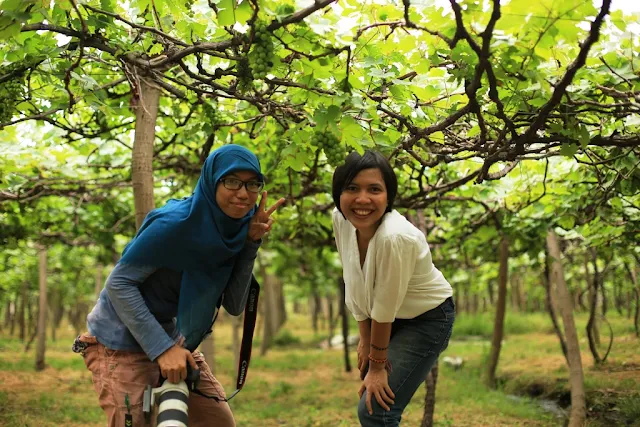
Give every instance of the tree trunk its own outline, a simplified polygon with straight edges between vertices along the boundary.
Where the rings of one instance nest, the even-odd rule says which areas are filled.
[[[511,305],[514,311],[518,312],[522,311],[519,278],[518,273],[510,276],[509,280],[511,291]]]
[[[602,303],[601,310],[602,316],[606,316],[606,315],[608,311],[608,301],[606,291],[604,284],[604,274],[602,274],[604,273],[598,274],[598,286],[600,290],[602,297]],[[594,260],[594,264],[596,262],[595,258]]]
[[[493,305],[495,304],[495,294],[493,285],[492,281],[488,281],[487,286],[487,292],[490,304]]]
[[[315,285],[312,285],[311,294],[311,300],[310,300],[312,320],[312,327],[315,335],[319,334],[318,333],[318,321],[321,314],[320,297],[318,293]]]
[[[269,347],[273,338],[271,326],[271,321],[269,318],[272,314],[270,313],[269,300],[270,299],[268,281],[270,280],[264,276],[263,285],[262,309],[263,317],[263,330],[261,346],[260,353],[263,357],[266,354]]]
[[[148,212],[154,209],[155,205],[154,198],[153,165],[153,158],[156,123],[160,93],[157,87],[143,78],[139,78],[139,97],[135,108],[136,114],[136,121],[132,160],[132,184],[133,188],[136,223],[136,228],[140,227]]]
[[[344,347],[345,371],[350,373],[352,369],[349,356],[349,347],[348,343],[349,329],[349,320],[345,302],[345,283],[342,277],[341,277],[338,282],[340,294],[339,295],[339,300],[340,314],[342,321],[342,331]]]
[[[634,288],[635,298],[635,305],[634,326],[636,334],[637,337],[640,338],[640,290],[637,286],[635,290]]]
[[[5,307],[4,327],[8,328],[10,327],[12,315],[11,310],[12,303],[11,299],[7,299],[7,304]]]
[[[278,308],[278,319],[277,326],[276,330],[279,330],[286,322],[288,317],[286,307],[286,301],[284,293],[284,286],[281,280],[276,276],[274,276],[274,280],[276,285],[276,292],[277,290],[276,300]]]
[[[597,253],[595,249],[592,249],[592,260],[594,271],[592,283],[593,283],[592,290],[592,298],[590,302],[590,313],[586,328],[588,338],[589,348],[596,364],[602,363],[602,359],[598,353],[598,347],[600,343],[599,334],[596,324],[598,290],[600,283],[600,276],[597,265]]]
[[[425,381],[426,389],[423,417],[421,427],[433,427],[434,423],[433,420],[435,409],[436,396],[437,382],[439,370],[439,363],[437,359],[436,360],[428,375]]]
[[[326,299],[327,303],[328,313],[329,338],[328,342],[328,346],[331,347],[331,341],[335,333],[335,325],[333,309],[333,303],[331,295],[327,295]]]
[[[207,336],[203,341],[200,346],[200,350],[201,350],[204,356],[206,362],[209,366],[212,372],[215,376],[215,344],[214,340],[215,340],[213,332]]]
[[[10,324],[10,335],[13,336],[16,322],[16,317],[15,313],[17,304],[17,296],[14,300],[9,303]]]
[[[500,244],[500,251],[499,256],[500,260],[498,286],[498,297],[491,348],[486,375],[486,382],[489,387],[496,388],[496,380],[495,376],[499,359],[501,349],[501,345],[504,333],[504,322],[506,307],[506,299],[508,275],[509,249],[509,242],[506,237],[502,237]]]
[[[553,230],[549,230],[547,237],[547,243],[549,254],[552,259],[551,270],[551,275],[558,291],[558,298],[559,306],[562,316],[567,342],[567,346],[570,374],[571,400],[571,410],[569,422],[569,427],[582,427],[586,420],[586,403],[583,370],[579,344],[577,332],[573,315],[571,298],[565,282],[561,260],[561,255],[557,236]]]
[[[29,312],[28,316],[29,320],[28,330],[33,334],[37,334],[38,312],[37,306],[38,302],[33,299],[29,298],[28,304]]]
[[[473,313],[472,306],[471,287],[469,283],[467,283],[464,287],[464,297],[463,295],[464,303],[464,311],[467,313]]]
[[[282,301],[283,296],[281,283],[276,276],[269,276],[268,285],[269,290],[267,297],[269,301],[268,306],[272,313],[267,317],[270,322],[271,336],[275,337],[286,320],[286,315]]]
[[[584,295],[589,293],[589,288],[587,285],[587,289],[581,289],[579,293],[578,291],[577,302],[579,306],[580,310],[581,311],[588,311],[588,309],[584,302]]]
[[[46,332],[47,310],[47,251],[45,247],[39,247],[39,311],[37,333],[36,363],[35,365],[36,371],[42,371],[45,367]]]
[[[283,299],[282,286],[281,282],[275,277],[268,274],[264,265],[260,262],[260,268],[263,281],[264,296],[261,298],[263,310],[263,317],[264,321],[263,328],[263,338],[261,346],[261,355],[265,355],[273,339],[277,334],[280,328],[286,320],[286,312],[283,310],[284,306],[282,302]]]
[[[51,331],[51,336],[53,341],[56,342],[56,332],[59,327],[64,313],[63,299],[62,292],[58,289],[54,289],[51,293],[49,300],[49,310],[50,316],[49,320]]]
[[[621,283],[615,279],[615,270],[612,275],[614,277],[613,284],[614,302],[615,308],[618,313],[622,318],[624,316],[623,307],[624,309],[623,292],[623,287]]]
[[[591,327],[594,343],[599,347],[600,341],[600,337],[598,320],[595,315],[597,310],[598,300],[597,284],[595,281],[595,277],[597,270],[597,264],[594,264],[595,270],[593,279],[589,274],[589,268],[588,266],[589,262],[587,253],[585,253],[584,265],[588,291],[588,300],[589,322],[592,322],[591,326],[587,325],[587,329]],[[589,329],[588,330],[589,335]]]
[[[573,305],[576,311],[580,311],[579,310],[582,306],[581,299],[583,294],[583,290],[580,287],[580,281],[576,281],[576,288],[574,293],[573,294]]]
[[[89,308],[85,302],[78,299],[73,306],[69,309],[68,313],[68,317],[71,324],[75,331],[75,335],[79,335],[86,326],[86,317],[88,313]]]
[[[633,318],[634,320],[634,329],[637,337],[640,338],[640,286],[638,285],[638,281],[637,270],[625,263],[625,268],[631,279],[632,286],[632,290],[635,297],[635,313]]]
[[[24,342],[26,338],[26,306],[28,302],[28,282],[24,282],[22,286],[21,293],[19,300],[20,302],[20,307],[17,316],[18,316],[19,334],[20,340]]]
[[[545,284],[546,292],[547,309],[549,313],[555,332],[559,339],[562,350],[567,364],[569,365],[569,360],[566,342],[558,322],[555,310],[551,301],[552,285],[553,277],[552,279],[550,267],[552,261],[550,259],[548,250],[545,250],[545,272],[543,282]]]

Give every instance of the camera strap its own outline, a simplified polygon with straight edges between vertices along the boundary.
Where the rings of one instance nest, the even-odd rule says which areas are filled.
[[[256,323],[258,308],[258,300],[260,289],[260,285],[252,274],[248,298],[245,307],[244,316],[243,335],[241,345],[238,370],[237,378],[236,389],[228,398],[222,399],[215,396],[209,396],[204,394],[195,388],[191,391],[204,397],[213,399],[219,402],[224,401],[229,401],[239,393],[246,381],[251,355],[253,336]]]
[[[238,394],[246,381],[251,355],[253,337],[256,323],[258,308],[258,300],[260,289],[260,285],[252,274],[248,299],[245,307],[243,331],[239,361],[236,389],[226,400],[228,401]]]

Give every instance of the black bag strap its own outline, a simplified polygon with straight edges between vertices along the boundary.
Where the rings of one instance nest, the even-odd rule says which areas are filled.
[[[229,401],[240,392],[246,381],[251,355],[253,337],[256,323],[258,308],[258,299],[260,290],[260,286],[255,277],[252,275],[248,298],[245,308],[244,316],[243,335],[241,345],[236,386],[236,390],[225,400]]]

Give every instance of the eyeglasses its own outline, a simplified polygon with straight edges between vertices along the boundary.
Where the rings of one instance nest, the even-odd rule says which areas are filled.
[[[226,189],[231,190],[238,190],[244,186],[248,192],[259,193],[264,187],[264,182],[252,180],[253,181],[246,181],[246,182],[236,178],[221,178],[220,180],[223,184]]]

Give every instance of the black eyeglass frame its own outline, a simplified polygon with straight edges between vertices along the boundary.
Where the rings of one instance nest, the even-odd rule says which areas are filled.
[[[247,192],[259,193],[263,190],[265,185],[264,181],[253,180],[249,181],[244,181],[234,177],[224,177],[219,180],[219,182],[222,182],[225,188],[229,190],[236,191],[244,186]],[[239,187],[235,188],[229,186],[227,182],[231,180],[236,181],[242,183]],[[255,183],[260,184],[259,188],[254,191],[249,189],[249,184],[253,184]]]

